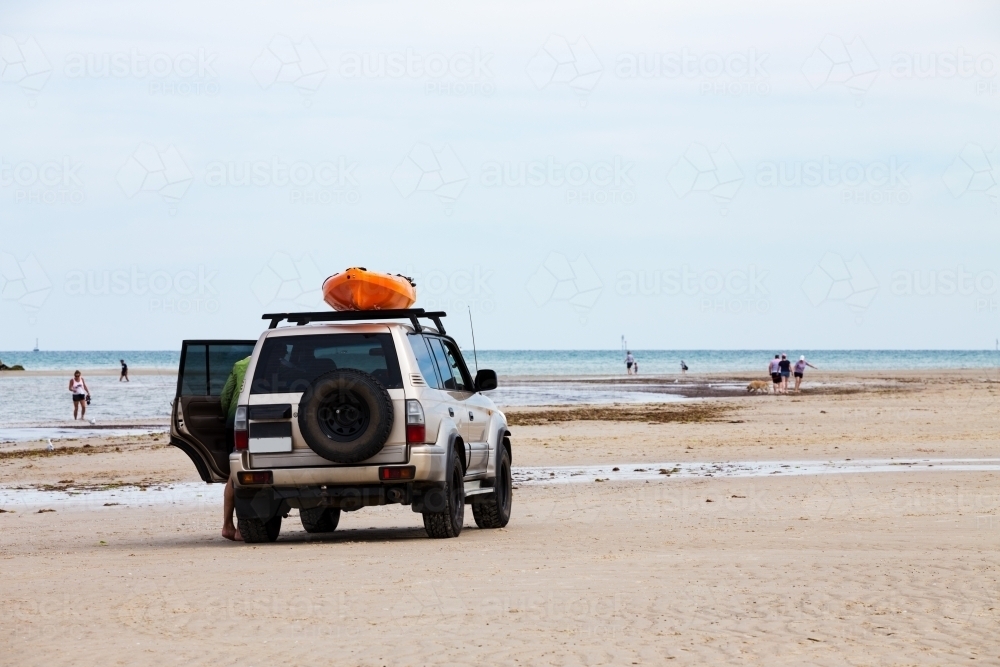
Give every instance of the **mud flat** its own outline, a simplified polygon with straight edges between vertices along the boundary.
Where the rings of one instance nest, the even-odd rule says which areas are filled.
[[[293,510],[276,544],[248,547],[220,539],[221,487],[199,484],[193,465],[160,434],[97,437],[61,444],[57,452],[24,442],[0,451],[0,604],[6,661],[20,665],[49,665],[72,653],[74,664],[235,662],[299,664],[319,660],[362,665],[469,664],[947,664],[1000,661],[1000,526],[996,439],[1000,421],[1000,386],[974,373],[956,372],[902,380],[890,392],[883,389],[900,375],[860,380],[857,391],[783,396],[710,397],[664,405],[510,408],[518,482],[512,520],[505,530],[475,529],[470,511],[458,540],[426,539],[419,516],[397,505],[345,514],[337,531],[321,538],[304,533]]]

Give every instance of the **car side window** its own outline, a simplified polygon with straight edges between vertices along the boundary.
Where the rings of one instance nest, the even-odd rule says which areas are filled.
[[[434,358],[441,377],[441,389],[451,390],[455,389],[455,384],[442,347],[439,339],[427,336],[426,340]]]
[[[206,341],[208,342],[184,342],[177,396],[219,396],[236,362],[249,356],[253,353],[255,342]]]
[[[409,334],[408,338],[422,376],[428,385],[433,388],[442,389],[443,386],[437,370],[436,364],[428,347],[428,342],[425,337],[419,334]]]
[[[452,374],[461,390],[468,391],[473,391],[473,383],[460,352],[454,344],[450,342],[442,341],[445,352]]]
[[[427,339],[430,344],[443,380],[444,389],[460,391],[471,391],[472,384],[457,353],[449,342],[436,337],[428,337]]]
[[[447,390],[463,390],[461,375],[454,377],[448,357],[442,344],[441,339],[434,337],[426,337],[429,344],[441,375],[443,385],[441,388]]]

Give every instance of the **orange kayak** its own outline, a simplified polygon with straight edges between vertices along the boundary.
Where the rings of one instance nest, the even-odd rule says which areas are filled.
[[[416,300],[415,284],[407,277],[367,271],[365,268],[355,267],[329,277],[324,281],[322,290],[325,302],[338,311],[362,310],[360,311],[402,309],[409,308]]]

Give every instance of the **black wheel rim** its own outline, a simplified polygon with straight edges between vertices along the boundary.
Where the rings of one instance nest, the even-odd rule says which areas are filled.
[[[330,393],[319,405],[317,412],[317,420],[321,430],[328,438],[340,442],[347,442],[355,440],[368,428],[370,421],[370,412],[368,404],[354,392],[349,391]]]

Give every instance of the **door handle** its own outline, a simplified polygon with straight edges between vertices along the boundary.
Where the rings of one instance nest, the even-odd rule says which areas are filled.
[[[474,421],[474,413],[471,411],[469,411],[469,417],[470,421]]]
[[[448,411],[450,416],[453,417],[454,417],[454,409],[450,407],[449,406]]]

